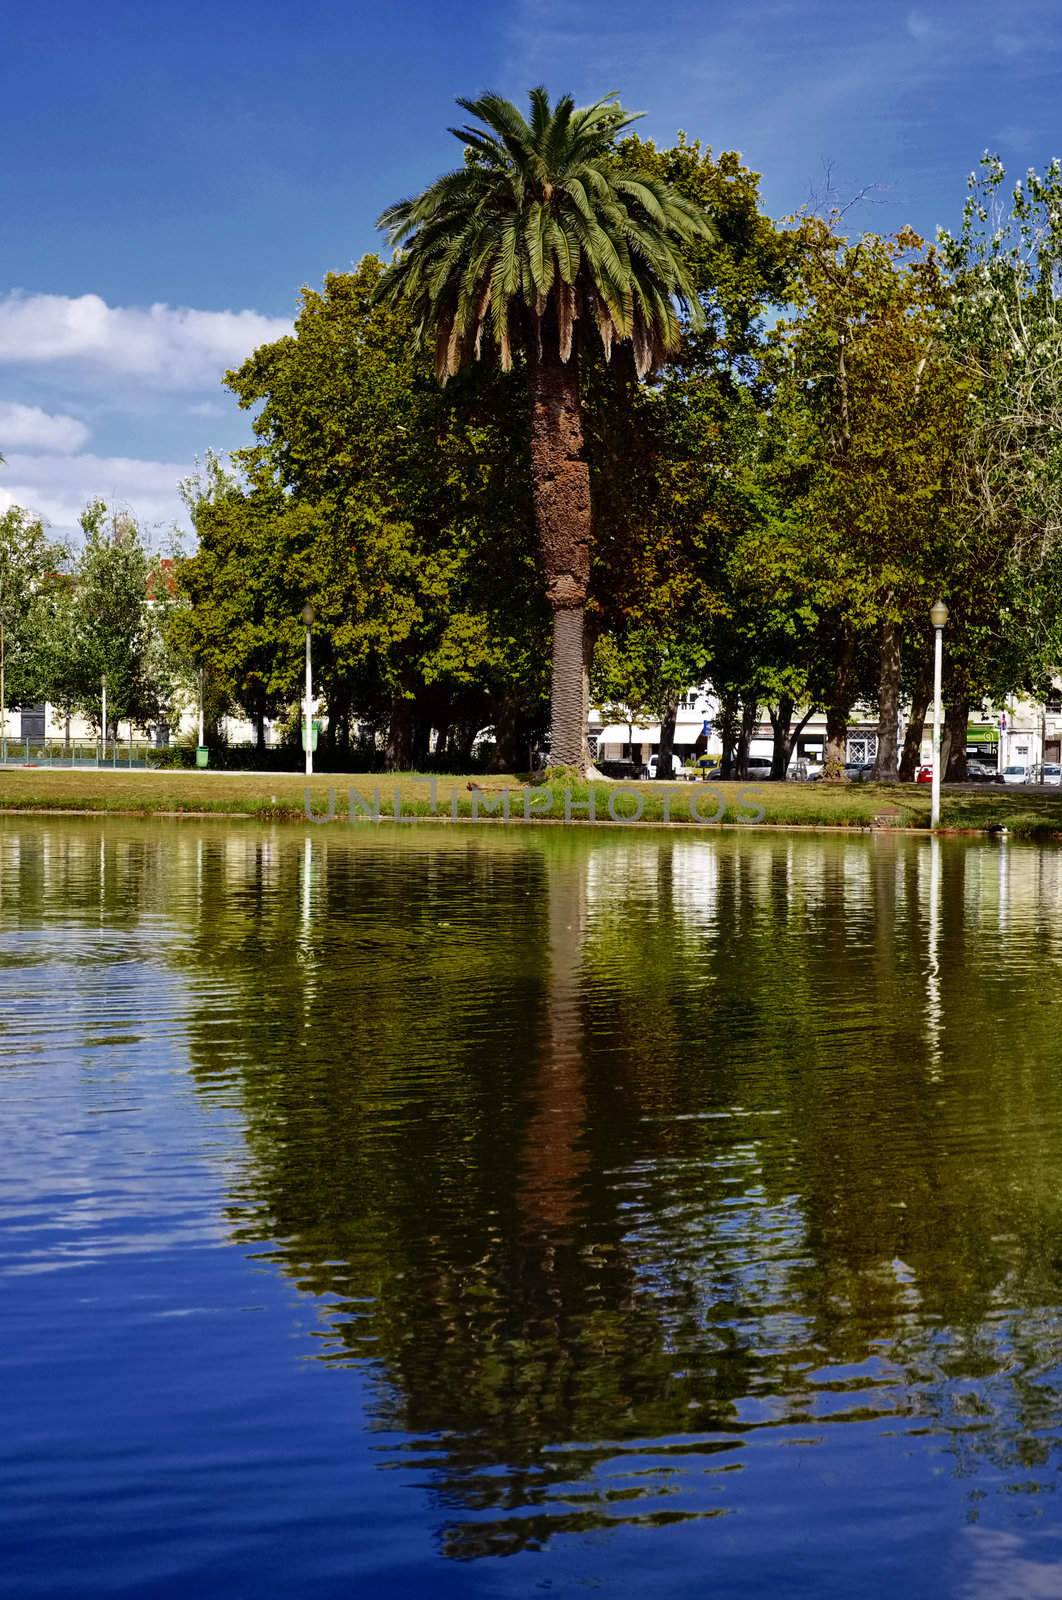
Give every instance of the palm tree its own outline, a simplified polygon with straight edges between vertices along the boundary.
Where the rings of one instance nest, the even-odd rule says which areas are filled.
[[[590,572],[591,504],[580,401],[577,330],[596,327],[607,361],[616,345],[629,345],[639,378],[679,345],[681,310],[696,323],[700,313],[685,252],[716,233],[709,216],[659,178],[624,166],[616,137],[635,120],[613,94],[580,109],[568,95],[552,106],[544,88],[530,92],[530,121],[497,93],[457,102],[481,125],[450,129],[466,148],[465,165],[384,212],[378,224],[398,251],[377,293],[410,306],[419,343],[434,346],[437,375],[443,382],[488,345],[507,371],[518,349],[525,357],[530,391],[533,498],[546,593],[554,614],[550,749],[554,765],[584,767],[583,626]]]

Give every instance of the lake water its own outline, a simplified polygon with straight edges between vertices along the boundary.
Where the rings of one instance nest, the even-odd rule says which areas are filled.
[[[29,1597],[538,1596],[1062,1597],[1062,1032],[1062,852],[1010,843],[941,843],[918,838],[408,826],[259,829],[251,825],[7,818],[0,834],[0,1593]]]

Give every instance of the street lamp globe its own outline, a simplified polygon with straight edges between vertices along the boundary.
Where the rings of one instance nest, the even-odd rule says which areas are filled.
[[[930,619],[934,628],[941,629],[946,625],[949,615],[948,606],[941,600],[937,600],[930,609]]]
[[[315,610],[311,602],[307,601],[303,607],[301,613],[304,624],[308,627],[312,625],[315,619]]]

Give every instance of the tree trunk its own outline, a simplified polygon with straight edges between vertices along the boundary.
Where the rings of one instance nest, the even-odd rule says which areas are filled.
[[[758,706],[756,700],[746,701],[742,706],[740,730],[738,739],[734,775],[738,780],[748,780],[748,769],[749,747],[756,721]]]
[[[899,625],[890,621],[882,625],[881,634],[878,705],[877,751],[873,775],[875,781],[890,783],[898,781],[898,725],[901,657],[901,637]]]
[[[772,714],[775,741],[772,753],[772,764],[771,779],[786,780],[798,739],[818,707],[812,704],[796,724],[792,724],[793,703],[785,700],[782,706],[788,706],[788,723],[783,737],[779,743],[779,728],[775,723]]]
[[[721,779],[729,779],[733,773],[737,732],[737,697],[732,691],[721,696],[719,712],[719,728],[722,745],[722,753],[720,775]]]
[[[924,652],[912,692],[911,711],[905,734],[903,750],[899,766],[899,779],[904,782],[914,781],[921,757],[921,748],[926,718],[932,695],[932,661],[928,652]]]
[[[551,692],[551,764],[586,770],[583,632],[590,569],[591,517],[589,469],[583,455],[584,441],[576,361],[562,363],[553,351],[541,358],[532,353],[530,361],[532,486],[538,542],[549,604],[554,617]]]
[[[468,770],[472,760],[472,751],[478,727],[476,721],[460,720],[452,725],[450,745],[454,771],[463,772]]]
[[[425,771],[428,760],[432,727],[432,714],[422,702],[415,702],[415,707],[411,743],[411,759],[414,770]]]
[[[826,739],[823,778],[839,778],[843,776],[847,758],[847,730],[853,696],[852,685],[854,654],[854,640],[850,628],[844,628],[839,638],[829,703],[826,709]]]
[[[351,708],[347,697],[344,692],[341,697],[337,695],[335,706],[329,704],[329,725],[334,728],[334,747],[338,755],[349,757],[351,750]]]
[[[412,761],[413,716],[414,704],[412,700],[396,695],[393,703],[387,738],[385,765],[387,771],[407,771],[411,769]]]
[[[966,782],[968,778],[966,751],[966,737],[969,714],[969,701],[952,701],[945,710],[943,745],[941,754],[942,768],[942,782]]]
[[[787,773],[791,748],[790,731],[794,709],[794,701],[789,697],[781,697],[776,708],[768,706],[768,712],[773,732],[772,760],[770,778],[775,781],[783,781]]]
[[[495,737],[495,749],[490,765],[490,771],[502,773],[516,773],[521,766],[520,741],[520,726],[516,701],[502,690],[495,698],[493,706]]]
[[[832,704],[827,710],[823,778],[838,778],[843,776],[846,764],[849,707]]]
[[[258,695],[255,720],[256,730],[256,748],[258,756],[263,757],[266,749],[266,720],[264,695]]]
[[[670,779],[673,775],[672,771],[674,743],[677,719],[678,695],[676,691],[668,691],[668,697],[664,704],[660,724],[660,734],[657,761],[657,778]]]

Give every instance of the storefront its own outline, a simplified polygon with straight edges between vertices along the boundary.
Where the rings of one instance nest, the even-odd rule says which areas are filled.
[[[999,768],[999,729],[993,724],[988,725],[982,724],[976,725],[968,724],[965,751],[967,757],[978,761],[987,767]]]

